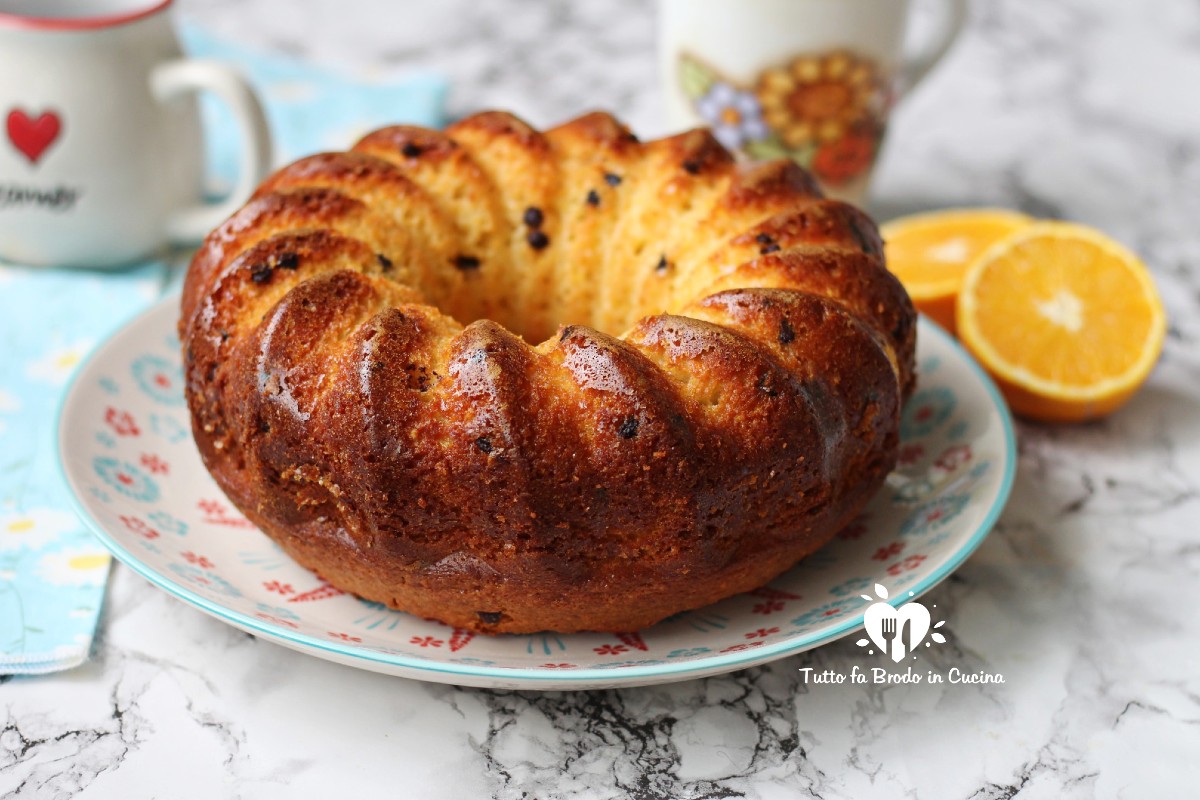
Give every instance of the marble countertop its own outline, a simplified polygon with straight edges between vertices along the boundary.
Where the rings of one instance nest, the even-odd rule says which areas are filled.
[[[740,673],[660,687],[579,693],[489,691],[421,683],[345,668],[254,639],[163,594],[123,567],[116,566],[92,662],[68,673],[0,682],[0,795],[19,797],[303,797],[390,794],[424,798],[891,798],[1194,797],[1200,738],[1200,539],[1200,198],[1200,8],[1189,0],[1057,0],[1053,3],[977,2],[968,32],[942,68],[896,113],[872,200],[878,216],[949,205],[1000,205],[1096,225],[1139,250],[1155,273],[1172,319],[1165,354],[1150,383],[1127,408],[1106,421],[1074,427],[1019,425],[1020,460],[1013,498],[993,533],[966,564],[926,598],[945,612],[952,641],[936,655],[938,667],[1003,673],[1004,685],[807,685],[799,668],[848,670],[863,658],[851,639]],[[355,3],[349,15],[336,0],[180,0],[181,11],[232,39],[360,71],[434,67],[453,77],[452,111],[505,106],[542,125],[594,107],[609,107],[646,135],[660,133],[650,4],[636,0],[613,2]]]

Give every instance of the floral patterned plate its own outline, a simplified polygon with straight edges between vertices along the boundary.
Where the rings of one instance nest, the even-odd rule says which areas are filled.
[[[64,400],[59,423],[59,458],[77,510],[120,561],[165,591],[245,631],[295,649],[347,665],[416,679],[465,685],[538,689],[597,688],[671,682],[741,669],[819,646],[861,628],[868,601],[863,593],[878,583],[889,589],[893,604],[920,595],[944,579],[978,546],[998,516],[1010,491],[1016,459],[1011,417],[991,382],[945,332],[922,319],[919,335],[919,390],[903,412],[901,464],[862,516],[822,550],[764,588],[668,620],[637,633],[484,636],[421,619],[343,594],[293,562],[231,506],[204,468],[190,434],[175,327],[177,301],[168,299],[134,320],[98,349],[79,371]]]

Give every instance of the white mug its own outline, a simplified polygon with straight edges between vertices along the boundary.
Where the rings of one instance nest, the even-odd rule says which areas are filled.
[[[942,23],[936,35],[917,52],[903,52],[910,7],[908,0],[660,0],[659,54],[667,121],[673,130],[705,125],[730,149],[754,160],[790,157],[811,171],[829,195],[862,204],[889,114],[900,89],[908,92],[947,51],[965,22],[967,0],[944,0]]]
[[[0,259],[36,265],[105,267],[126,263],[151,254],[169,242],[195,242],[237,208],[263,178],[271,162],[270,135],[261,106],[244,80],[229,66],[216,62],[184,59],[169,17],[170,0],[0,0],[0,197]],[[205,204],[203,139],[195,92],[208,89],[228,104],[241,131],[241,175],[231,195],[223,201]]]

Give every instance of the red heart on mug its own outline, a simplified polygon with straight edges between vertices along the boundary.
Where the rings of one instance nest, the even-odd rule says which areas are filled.
[[[62,127],[60,117],[52,111],[46,111],[36,118],[32,118],[19,108],[15,108],[7,115],[7,133],[14,146],[33,163],[35,164],[51,144],[58,138]]]

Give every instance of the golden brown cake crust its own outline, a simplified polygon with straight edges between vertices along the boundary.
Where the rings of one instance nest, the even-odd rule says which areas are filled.
[[[205,464],[235,505],[297,560],[346,592],[457,626],[488,632],[631,630],[764,584],[828,541],[871,498],[895,463],[900,405],[912,388],[916,317],[906,294],[884,267],[876,226],[856,208],[822,198],[807,174],[790,162],[741,167],[703,130],[643,144],[608,114],[593,113],[542,133],[500,112],[487,112],[440,132],[398,125],[369,134],[349,153],[312,156],[271,176],[248,205],[208,237],[187,274],[180,323],[194,433]]]

